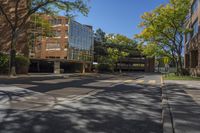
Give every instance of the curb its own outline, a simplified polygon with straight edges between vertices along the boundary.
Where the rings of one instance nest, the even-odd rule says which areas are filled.
[[[161,84],[162,100],[162,119],[163,129],[163,133],[175,133],[173,118],[172,113],[169,102],[168,101],[167,88],[166,90],[164,80],[162,75],[161,80]]]

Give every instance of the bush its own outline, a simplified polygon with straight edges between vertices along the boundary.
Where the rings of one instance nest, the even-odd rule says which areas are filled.
[[[17,55],[16,58],[16,66],[22,67],[29,66],[30,62],[30,61],[27,57],[19,55]]]
[[[113,72],[113,70],[112,65],[108,64],[104,64],[102,63],[97,65],[99,66],[97,67],[99,72]]]
[[[29,58],[26,57],[21,55],[17,55],[16,58],[16,73],[21,74],[27,74],[28,73],[28,69],[30,64],[30,62]]]
[[[30,62],[28,58],[21,55],[17,55],[16,58],[16,72],[19,74],[27,74],[28,72],[28,70]],[[9,70],[9,56],[5,54],[1,53],[0,54],[0,74],[8,74]]]
[[[185,76],[189,76],[190,75],[189,70],[185,69],[183,69],[183,75]]]
[[[7,74],[9,70],[9,56],[4,54],[0,53],[0,74]]]

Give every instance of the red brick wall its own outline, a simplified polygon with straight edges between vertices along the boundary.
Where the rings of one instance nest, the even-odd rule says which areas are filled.
[[[11,29],[9,23],[5,20],[4,16],[1,15],[0,18],[0,52],[9,52],[10,48],[11,38]],[[25,30],[21,32],[18,37],[17,44],[16,48],[18,53],[24,53],[27,57],[29,52],[28,47],[27,38],[27,34],[26,30]],[[3,4],[4,11],[6,12],[9,18],[10,20],[11,18],[11,22],[14,22],[15,18],[14,6],[16,1],[10,0],[4,0],[0,3]],[[22,1],[22,0],[21,1],[19,5],[20,5],[18,11],[21,12],[17,15],[21,16],[27,11],[26,8],[26,0]]]
[[[50,38],[43,37],[42,41],[38,42],[35,44],[37,49],[38,43],[42,44],[41,45],[41,49],[40,50],[36,50],[35,54],[35,57],[32,58],[41,58],[39,59],[51,58],[53,57],[63,59],[67,57],[67,52],[68,51],[64,50],[68,48],[67,43],[68,45],[68,35],[66,34],[68,30],[68,25],[65,25],[68,23],[68,19],[66,17],[58,16],[53,18],[47,15],[41,15],[47,20],[55,19],[60,19],[62,23],[61,25],[53,26],[53,31],[59,31],[60,33],[60,38],[52,37],[48,37]],[[47,50],[47,43],[54,43],[57,42],[60,44],[60,50]]]

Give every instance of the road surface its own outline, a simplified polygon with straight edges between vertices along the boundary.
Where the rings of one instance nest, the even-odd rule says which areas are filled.
[[[161,102],[160,75],[152,74],[144,74],[115,75],[106,75],[74,77],[28,77],[13,79],[0,79],[0,133],[162,133],[161,112]],[[136,77],[140,77],[137,80]]]

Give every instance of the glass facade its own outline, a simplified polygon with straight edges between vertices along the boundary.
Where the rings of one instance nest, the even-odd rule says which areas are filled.
[[[71,20],[70,19],[69,26],[69,47],[68,58],[69,60],[84,61],[92,61],[93,57],[93,48],[94,42],[93,35],[93,31],[91,27],[84,25],[81,24],[75,21]]]

